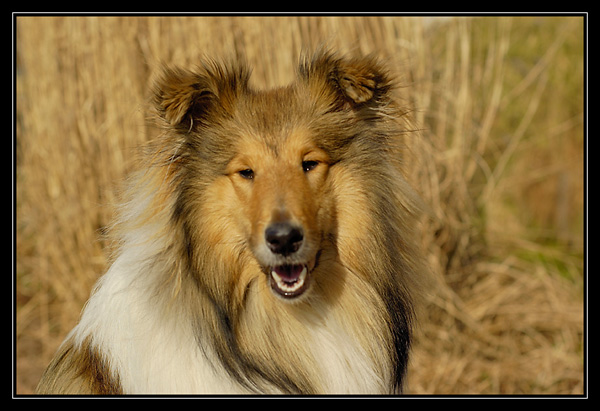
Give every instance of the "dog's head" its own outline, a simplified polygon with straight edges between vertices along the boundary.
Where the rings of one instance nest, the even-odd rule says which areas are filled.
[[[310,58],[304,58],[300,64],[296,81],[287,87],[261,92],[252,89],[248,84],[250,72],[244,64],[203,63],[194,70],[166,68],[154,88],[155,106],[172,139],[177,158],[173,162],[173,172],[178,174],[179,184],[177,214],[186,218],[185,229],[187,252],[199,270],[207,244],[219,253],[222,261],[234,260],[260,267],[263,274],[260,280],[279,296],[289,301],[305,295],[317,278],[320,265],[338,247],[339,219],[343,217],[347,238],[360,238],[359,230],[369,225],[369,210],[356,210],[366,204],[369,187],[358,185],[357,174],[373,168],[388,145],[385,129],[393,103],[391,97],[391,82],[386,72],[374,58],[342,58],[327,52],[320,52]],[[354,217],[340,216],[340,207],[357,213]],[[235,282],[231,279],[212,279],[215,288],[218,281]],[[254,280],[249,273],[242,285]]]

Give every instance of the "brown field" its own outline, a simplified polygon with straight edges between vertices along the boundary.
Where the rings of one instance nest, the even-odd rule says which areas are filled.
[[[413,394],[586,394],[584,327],[584,18],[580,16],[554,17],[488,17],[472,18],[362,17],[43,17],[21,16],[16,18],[16,194],[14,298],[14,394],[30,394],[55,350],[75,323],[95,281],[104,272],[111,245],[103,235],[110,222],[124,175],[129,171],[138,146],[156,132],[147,122],[147,88],[160,61],[191,65],[201,56],[244,56],[254,68],[252,80],[257,87],[281,86],[292,79],[299,54],[324,44],[342,52],[375,53],[388,61],[400,78],[402,98],[415,115],[420,131],[407,136],[409,177],[429,208],[422,236],[435,281],[428,295],[409,372],[408,391]]]

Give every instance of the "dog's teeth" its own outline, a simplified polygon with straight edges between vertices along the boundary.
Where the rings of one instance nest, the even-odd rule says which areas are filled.
[[[271,271],[271,274],[275,281],[278,287],[282,290],[286,292],[293,292],[297,290],[303,286],[307,273],[307,268],[308,267],[304,266],[301,273],[295,281],[291,283],[284,281],[282,277],[274,270]]]

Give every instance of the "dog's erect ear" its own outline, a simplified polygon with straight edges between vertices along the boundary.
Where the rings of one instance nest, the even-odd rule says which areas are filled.
[[[312,92],[317,96],[330,99],[334,109],[351,108],[357,110],[367,107],[374,108],[387,104],[391,98],[391,82],[388,73],[374,57],[340,58],[334,54],[326,51],[320,51],[310,59],[306,59],[301,63],[299,71],[300,77],[308,82]]]
[[[179,68],[171,68],[165,67],[160,78],[156,82],[154,88],[154,102],[160,116],[166,120],[169,124],[177,128],[184,120],[188,115],[192,114],[194,108],[199,108],[210,105],[214,98],[214,96],[210,82],[205,78],[190,71]]]
[[[204,122],[210,115],[230,110],[234,100],[241,90],[246,88],[250,72],[243,66],[227,66],[214,63],[204,63],[194,71],[178,68],[164,68],[154,87],[154,103],[160,116],[170,125],[181,132],[188,132]]]

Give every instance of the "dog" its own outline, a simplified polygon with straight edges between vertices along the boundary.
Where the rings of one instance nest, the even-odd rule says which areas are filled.
[[[143,167],[128,180],[127,194],[113,232],[120,244],[110,267],[97,283],[79,321],[63,343],[41,379],[36,392],[43,394],[388,394],[402,393],[414,324],[414,299],[422,266],[415,223],[419,214],[419,199],[402,175],[402,134],[412,131],[410,120],[394,95],[395,81],[376,57],[350,57],[323,50],[300,58],[296,78],[290,85],[261,92],[249,86],[250,70],[245,63],[205,60],[192,69],[164,66],[152,90],[152,102],[161,131],[148,150]]]

